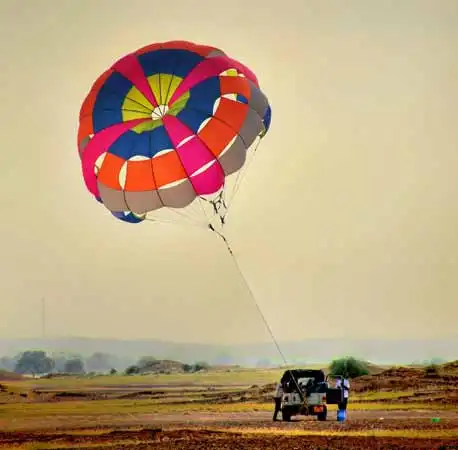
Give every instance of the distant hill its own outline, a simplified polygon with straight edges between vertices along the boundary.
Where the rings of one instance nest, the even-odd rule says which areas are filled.
[[[157,373],[155,374],[164,373],[180,373],[184,372],[184,365],[181,361],[165,360],[154,360],[145,365],[139,367],[138,373]]]
[[[177,343],[157,340],[133,340],[78,338],[66,337],[48,339],[0,339],[0,356],[5,355],[11,356],[28,349],[40,349],[50,352],[64,351],[89,356],[95,352],[110,353],[118,358],[120,368],[135,363],[139,357],[150,355],[160,359],[178,360],[187,363],[193,363],[197,361],[206,361],[214,365],[236,365],[265,367],[282,363],[274,344],[254,344],[227,346],[204,344]],[[368,360],[376,364],[406,364],[433,359],[454,360],[458,359],[458,335],[447,339],[439,339],[419,340],[411,339],[399,340],[325,339],[311,339],[293,342],[280,342],[280,346],[290,364],[326,363],[339,356],[350,355]]]

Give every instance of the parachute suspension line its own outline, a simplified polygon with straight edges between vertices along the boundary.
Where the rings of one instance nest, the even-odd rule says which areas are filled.
[[[209,228],[216,232],[211,225],[214,218],[218,218],[221,229],[222,230],[226,222],[226,217],[237,193],[240,187],[242,181],[249,167],[252,163],[262,138],[258,135],[257,141],[251,151],[247,148],[247,152],[251,153],[251,156],[247,162],[245,162],[244,167],[238,171],[233,187],[229,193],[226,183],[216,197],[212,199],[208,199],[203,196],[199,196],[197,197],[207,220],[209,225]],[[207,204],[211,205],[212,211],[213,214],[209,216],[203,205]],[[221,237],[221,232],[217,232],[218,233]]]
[[[204,201],[207,199],[205,199],[201,196],[198,195],[197,198],[205,219],[210,225],[211,221],[211,217],[209,217],[206,210],[204,206]]]
[[[271,328],[257,301],[251,288],[242,271],[235,255],[226,237],[221,233],[214,229],[214,228],[210,223],[209,229],[217,234],[223,241],[228,251],[241,278],[261,317],[279,354],[281,357],[285,366],[289,366],[288,365],[287,361]]]
[[[206,202],[207,204],[211,205],[212,211],[213,216],[210,217],[206,216],[208,221],[208,226],[211,230],[216,232],[213,227],[212,223],[213,219],[218,218],[222,230],[225,224],[225,219],[228,209],[225,199],[225,191],[223,188],[216,197],[210,200],[205,198],[201,196],[199,198],[202,203]]]
[[[243,169],[239,170],[235,182],[234,187],[227,200],[227,205],[228,211],[232,204],[239,189],[241,185],[242,181],[246,174],[249,167],[252,163],[255,156],[258,148],[262,139],[258,137],[258,140],[252,151],[251,150],[252,155],[249,161],[245,163]],[[248,148],[247,152],[248,154],[249,150]]]
[[[155,218],[145,217],[146,222],[147,221],[152,222],[152,224],[170,224],[178,226],[182,226],[186,227],[191,226],[196,227],[202,230],[206,226],[195,222],[197,223],[191,222],[186,222],[174,220],[170,220],[159,218]]]
[[[201,226],[205,227],[207,223],[208,218],[207,218],[200,202],[193,201],[183,209],[184,209],[186,213],[185,216],[188,216],[191,221]]]
[[[171,217],[159,217],[161,216],[150,217],[149,218],[147,214],[144,219],[154,223],[167,223],[190,226],[195,226],[201,228],[205,228],[206,222],[195,218],[188,214],[184,214],[171,208],[167,207],[163,207],[163,212],[173,213],[176,215],[171,215]]]
[[[165,207],[166,210],[175,214],[178,215],[178,218],[182,218],[186,220],[187,222],[198,223],[199,223],[197,219],[193,217],[190,211],[186,213],[183,213],[179,211],[177,211],[173,208],[167,207]]]

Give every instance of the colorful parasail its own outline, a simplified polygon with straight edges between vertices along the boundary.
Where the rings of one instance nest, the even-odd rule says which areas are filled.
[[[247,67],[216,48],[184,41],[170,41],[146,46],[120,59],[97,79],[83,103],[79,119],[78,146],[85,183],[89,192],[116,217],[126,222],[137,223],[143,221],[149,213],[165,208],[179,209],[187,207],[197,199],[206,201],[223,222],[227,206],[225,202],[225,189],[227,177],[240,171],[246,164],[248,150],[264,137],[270,126],[271,109],[254,73]]]

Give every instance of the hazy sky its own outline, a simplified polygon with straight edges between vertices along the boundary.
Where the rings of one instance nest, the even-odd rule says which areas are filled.
[[[47,298],[47,335],[142,338],[229,343],[268,340],[267,334],[252,302],[221,241],[213,234],[190,227],[132,225],[116,220],[88,194],[84,185],[76,144],[79,107],[94,80],[121,55],[158,40],[184,39],[219,47],[254,70],[272,106],[272,126],[248,172],[231,211],[227,231],[241,266],[278,339],[297,339],[317,337],[443,337],[456,334],[458,310],[458,2],[454,0],[369,1],[305,0],[203,0],[164,2],[145,0],[0,0],[0,131],[0,200],[2,212],[0,239],[1,314],[0,337],[36,336],[41,334],[40,297]]]

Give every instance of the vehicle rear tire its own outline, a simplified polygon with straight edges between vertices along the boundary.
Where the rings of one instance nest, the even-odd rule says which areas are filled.
[[[290,409],[283,409],[282,412],[282,417],[283,421],[290,422],[291,420],[291,411],[288,410]]]

